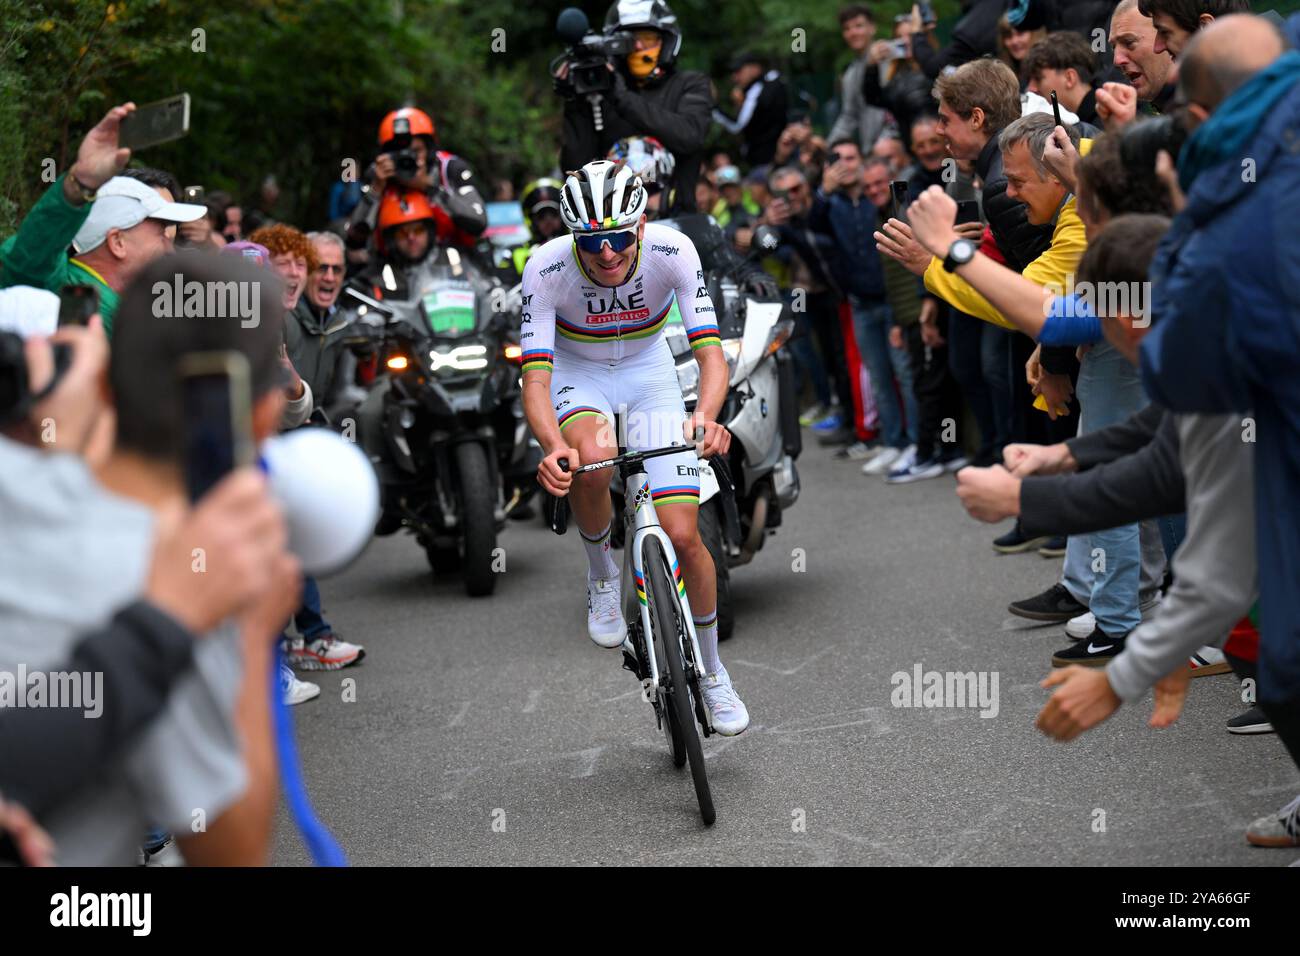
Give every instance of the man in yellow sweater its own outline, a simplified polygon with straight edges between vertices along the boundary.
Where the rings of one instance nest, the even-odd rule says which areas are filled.
[[[1058,291],[1066,288],[1087,245],[1084,226],[1076,211],[1075,199],[1065,184],[1047,167],[1044,156],[1055,126],[1051,116],[1035,112],[1011,123],[999,136],[1009,197],[1026,204],[1028,222],[1037,225],[1053,224],[1051,245],[1021,273],[1032,283]],[[945,259],[933,255],[914,239],[909,225],[893,219],[875,236],[880,249],[923,278],[928,289],[961,311],[1005,328],[1020,330],[1036,340],[1045,320],[1045,314],[1020,315],[1014,312],[1007,316],[953,270],[980,251],[994,259],[1002,259],[987,232],[981,245],[964,240],[954,242]],[[1041,397],[1038,405],[1053,415],[1068,402],[1069,392],[1059,387],[1059,379],[1050,376],[1039,379],[1034,389]],[[1067,131],[1081,154],[1087,154],[1092,141],[1079,139],[1073,127]]]

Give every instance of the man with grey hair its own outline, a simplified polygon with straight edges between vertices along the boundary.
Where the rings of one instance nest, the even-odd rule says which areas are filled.
[[[783,290],[783,297],[791,303],[794,289],[806,293],[803,310],[796,308],[794,314],[804,333],[792,342],[796,360],[802,372],[811,376],[818,401],[829,408],[833,388],[839,410],[818,423],[813,429],[822,444],[849,444],[853,438],[852,421],[853,409],[852,388],[846,364],[844,338],[839,319],[839,305],[844,297],[834,275],[839,265],[836,240],[827,232],[814,229],[814,194],[806,175],[797,165],[777,167],[767,178],[772,197],[757,224],[768,224],[780,233],[782,246],[793,254],[790,290]],[[819,359],[807,332],[815,333],[822,354]]]

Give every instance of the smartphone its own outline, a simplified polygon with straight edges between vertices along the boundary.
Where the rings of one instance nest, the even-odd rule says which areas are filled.
[[[193,204],[203,204],[205,200],[205,190],[203,186],[192,186],[184,188],[184,196],[185,202]]]
[[[931,3],[926,0],[921,0],[917,5],[923,24],[928,26],[937,23],[937,18],[935,12]]]
[[[890,55],[889,59],[907,59],[910,55],[909,45],[907,40],[900,39],[888,41],[890,51]]]
[[[957,207],[956,223],[959,224],[981,222],[979,203],[975,200],[963,200],[958,202]]]
[[[901,181],[891,181],[891,192],[893,204],[892,218],[901,219],[903,209],[907,202],[908,196],[908,182],[899,180]]]
[[[189,132],[190,120],[190,98],[188,93],[182,93],[138,108],[121,121],[119,132],[119,146],[136,150],[182,138]]]
[[[88,324],[90,317],[99,311],[99,289],[92,284],[75,284],[62,287],[59,292],[60,304],[58,323],[60,327],[72,325],[84,327]]]
[[[184,475],[190,500],[196,502],[232,470],[255,463],[255,451],[252,437],[250,375],[248,361],[242,353],[235,351],[192,352],[182,356],[178,366],[181,381],[184,448]]]
[[[1056,126],[1063,126],[1060,111],[1059,103],[1057,94],[1054,90],[1050,92],[1050,98],[1052,106],[1055,123]]]

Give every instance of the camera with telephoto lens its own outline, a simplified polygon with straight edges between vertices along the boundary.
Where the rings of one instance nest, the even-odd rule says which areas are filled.
[[[568,65],[567,79],[556,82],[557,91],[565,95],[585,96],[610,93],[614,85],[614,74],[610,68],[618,58],[625,57],[636,49],[633,34],[622,30],[604,34],[593,32],[586,16],[579,8],[569,7],[562,11],[556,21],[556,32],[570,47],[557,60]],[[552,64],[552,76],[556,73],[558,62]]]
[[[1158,153],[1162,150],[1167,151],[1176,166],[1182,148],[1188,136],[1187,128],[1181,110],[1169,114],[1129,124],[1121,134],[1120,149],[1121,159],[1126,169],[1149,176],[1153,174]]]
[[[391,157],[395,168],[394,178],[401,183],[406,184],[415,179],[421,170],[418,156],[411,146],[412,138],[409,119],[399,116],[393,121],[393,138],[389,141],[390,148],[383,154]]]

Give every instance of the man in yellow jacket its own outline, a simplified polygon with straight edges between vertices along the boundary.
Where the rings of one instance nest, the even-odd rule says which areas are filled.
[[[1087,244],[1084,226],[1077,213],[1075,199],[1067,187],[1048,167],[1043,157],[1055,127],[1051,116],[1034,112],[1008,125],[998,137],[1010,196],[1026,205],[1028,222],[1038,225],[1053,224],[1051,246],[1024,268],[1023,277],[1034,284],[1058,291],[1067,287]],[[945,258],[933,255],[914,239],[909,226],[894,219],[875,235],[880,249],[923,278],[927,289],[961,311],[997,325],[1023,332],[1036,340],[1045,320],[1045,314],[1005,314],[953,270],[980,250],[1000,260],[987,234],[980,247],[966,240],[956,240]],[[1055,376],[1042,377],[1034,388],[1041,395],[1036,405],[1054,415],[1064,409],[1070,394],[1060,389]],[[1073,127],[1068,131],[1080,154],[1088,153],[1092,141],[1079,139]]]

